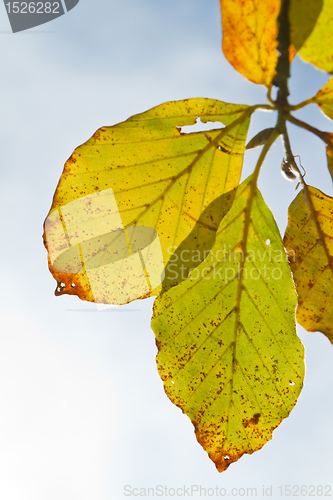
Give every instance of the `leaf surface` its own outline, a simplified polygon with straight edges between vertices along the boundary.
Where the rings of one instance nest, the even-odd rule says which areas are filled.
[[[327,162],[328,169],[330,173],[332,179],[333,181],[333,150],[327,146],[326,148]]]
[[[199,265],[206,257],[210,252],[215,240],[217,230],[222,219],[229,210],[234,200],[237,189],[236,188],[215,199],[202,213],[190,234],[182,242],[173,252],[166,266],[164,277],[162,284],[162,293],[186,279],[187,279],[191,270]]]
[[[290,41],[298,52],[314,29],[318,18],[323,6],[323,0],[290,0],[289,9],[290,37]]]
[[[270,85],[274,76],[278,57],[276,36],[278,32],[277,19],[281,4],[280,0],[273,0],[269,1],[263,0],[220,0],[222,19],[222,29],[223,35],[222,46],[225,57],[231,63],[234,68],[250,81],[257,84]]]
[[[268,139],[270,136],[273,130],[273,128],[266,128],[258,133],[247,143],[246,148],[247,150],[255,148],[265,144]]]
[[[172,253],[190,233],[195,240],[201,223],[200,216],[215,199],[236,187],[240,179],[249,117],[253,111],[252,107],[225,103],[211,99],[198,98],[165,103],[115,126],[101,128],[84,144],[76,149],[66,164],[55,194],[50,212],[45,222],[44,241],[48,251],[49,267],[58,284],[56,294],[76,294],[82,299],[96,302],[122,304],[135,299],[158,294],[164,277],[164,268]],[[201,132],[186,133],[182,127],[194,124],[199,116],[202,122],[221,122],[227,127]],[[210,228],[215,233],[218,224],[213,221]]]
[[[221,221],[211,253],[204,262],[192,271],[191,277],[162,295],[155,300],[152,324],[158,348],[157,365],[168,397],[188,415],[195,427],[196,437],[221,472],[243,455],[260,449],[272,436],[272,432],[291,411],[301,390],[304,373],[303,348],[296,334],[295,323],[296,293],[280,234],[271,213],[250,177],[240,185],[231,209]]]
[[[314,217],[307,203],[305,194],[302,190],[289,207],[288,225],[284,238],[284,243],[289,255],[290,266],[293,272],[298,295],[297,320],[307,331],[319,331],[325,334],[333,344],[333,268],[332,264],[333,248],[333,199],[314,187],[308,186],[308,195],[313,208]],[[316,221],[319,226],[319,235]]]
[[[319,90],[315,96],[311,98],[310,102],[317,103],[321,110],[333,121],[333,76],[323,88]]]
[[[299,49],[299,55],[306,61],[313,64],[318,68],[323,70],[329,73],[333,73],[333,46],[331,42],[333,29],[333,4],[332,0],[323,0],[323,2],[316,0],[312,0],[312,2],[307,1],[306,3],[312,5],[308,9],[314,12],[318,11],[322,4],[322,8],[320,12],[315,25],[311,33]],[[304,7],[304,2],[300,2],[300,12]],[[309,18],[310,12],[307,12],[304,17]],[[302,14],[298,23],[302,23],[303,16]],[[308,24],[305,21],[305,28]]]

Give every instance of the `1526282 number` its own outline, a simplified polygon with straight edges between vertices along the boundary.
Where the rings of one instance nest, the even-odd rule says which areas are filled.
[[[62,14],[59,10],[60,6],[60,2],[21,2],[15,1],[6,3],[6,6],[8,14],[29,14],[27,13],[34,14]]]
[[[278,487],[280,496],[304,496],[315,497],[317,498],[322,496],[327,497],[332,496],[332,489],[330,485],[308,485],[310,486],[302,485],[303,486],[295,485],[285,485]]]

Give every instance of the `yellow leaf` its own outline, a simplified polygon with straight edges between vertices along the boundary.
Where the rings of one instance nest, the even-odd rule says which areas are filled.
[[[289,9],[290,37],[290,41],[298,52],[313,30],[323,6],[323,0],[290,0]]]
[[[49,267],[58,284],[56,294],[76,294],[82,299],[96,302],[122,304],[135,299],[157,294],[164,278],[164,268],[173,252],[201,221],[200,216],[215,199],[236,187],[240,179],[249,117],[254,109],[248,106],[225,103],[211,99],[198,98],[165,103],[115,126],[101,128],[84,144],[76,149],[66,164],[55,194],[50,212],[45,222],[44,240],[48,251]],[[186,133],[186,126],[195,124],[198,117],[204,122],[222,122],[226,127],[203,132]],[[213,222],[212,230],[218,226]]]
[[[330,173],[332,179],[333,181],[333,150],[328,147],[326,147],[327,163],[328,169]]]
[[[323,70],[329,73],[333,73],[333,46],[332,42],[333,22],[333,0],[323,0],[323,6],[313,30],[299,50],[299,55],[306,61],[313,64],[318,68]],[[317,7],[319,7],[321,2],[317,0]],[[302,1],[301,10],[303,7],[303,3]]]
[[[222,46],[225,57],[231,63],[234,68],[250,81],[257,84],[270,85],[274,76],[278,57],[276,36],[278,32],[277,19],[280,10],[281,0],[220,0],[222,19],[222,29],[223,35]]]
[[[157,366],[167,395],[191,420],[195,427],[196,437],[220,472],[236,461],[245,453],[252,453],[262,447],[272,436],[272,432],[291,411],[301,390],[304,374],[303,347],[296,334],[295,321],[296,293],[280,234],[272,215],[251,177],[239,186],[233,205],[219,226],[215,243],[205,261],[192,271],[189,278],[155,299],[152,324],[158,349]]]
[[[308,198],[314,210],[309,208],[304,191],[301,191],[289,207],[288,225],[284,238],[284,243],[289,255],[290,266],[293,272],[298,295],[297,320],[307,331],[319,331],[325,334],[333,344],[333,268],[332,264],[333,248],[333,199],[315,188],[308,186]]]
[[[318,91],[309,101],[311,103],[317,103],[321,110],[333,121],[333,76],[323,88]]]

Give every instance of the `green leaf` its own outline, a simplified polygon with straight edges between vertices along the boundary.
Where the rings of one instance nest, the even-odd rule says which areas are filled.
[[[173,286],[188,278],[190,271],[201,263],[210,252],[215,240],[217,230],[221,221],[231,207],[234,200],[237,189],[236,188],[224,194],[215,199],[202,213],[192,231],[177,248],[171,248],[172,254],[166,266],[165,271],[164,279],[162,283],[162,294]]]
[[[333,4],[332,0],[323,0],[323,5],[314,27],[311,33],[304,42],[299,50],[299,55],[306,61],[313,64],[318,68],[323,70],[329,73],[333,73],[333,47],[332,43],[333,21]],[[317,13],[322,4],[321,0],[312,0],[312,2],[307,2],[310,6],[311,12]],[[304,21],[305,31],[308,31],[308,25],[309,21]],[[299,7],[300,10],[304,9],[304,2],[302,1]],[[302,20],[305,16],[301,15],[298,26],[303,22]],[[306,13],[307,19],[309,17]]]
[[[253,107],[226,103],[212,99],[196,98],[182,101],[165,103],[115,126],[101,128],[84,144],[76,149],[66,164],[55,194],[50,212],[45,222],[44,242],[48,250],[49,267],[58,284],[56,294],[76,294],[82,299],[96,302],[122,304],[132,300],[158,294],[161,289],[165,266],[173,252],[190,234],[195,239],[202,220],[201,215],[215,199],[235,188],[240,181],[247,130]],[[195,124],[198,118],[203,122],[222,122],[226,127],[202,132],[186,133],[186,126]],[[217,226],[215,221],[212,227],[214,234]]]
[[[221,472],[244,454],[258,450],[271,438],[273,430],[287,417],[294,406],[301,390],[304,373],[303,347],[296,334],[295,323],[296,293],[280,234],[272,215],[264,201],[251,176],[239,186],[233,205],[219,226],[215,243],[205,261],[192,271],[191,277],[156,299],[152,324],[158,348],[157,365],[168,397],[188,415],[195,427],[196,437]]]
[[[297,320],[307,331],[319,331],[325,334],[333,344],[333,267],[332,263],[333,251],[333,199],[314,187],[308,186],[306,192],[301,191],[289,207],[288,225],[284,238],[284,243],[289,255],[290,266],[293,272],[298,296]]]

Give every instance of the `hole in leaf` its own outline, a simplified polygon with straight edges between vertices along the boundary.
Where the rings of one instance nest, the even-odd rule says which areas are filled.
[[[289,382],[289,386],[295,386],[295,382],[291,381]]]
[[[62,282],[59,282],[58,280],[57,285],[55,293],[56,295],[60,295],[62,294],[64,289],[66,288],[66,284]]]
[[[270,243],[271,243],[269,239],[266,240],[266,245],[270,245]]]
[[[216,147],[218,148],[217,149],[220,151],[230,154],[230,152],[226,149],[220,145]]]
[[[170,382],[173,384],[175,384],[175,382],[173,381]]]
[[[191,125],[187,125],[182,127],[177,128],[183,133],[188,133],[204,131],[208,131],[208,130],[224,128],[224,126],[221,122],[215,121],[217,122],[212,122],[210,121],[206,123],[202,122],[200,118],[201,117],[198,117],[195,124]]]
[[[230,458],[227,454],[225,457],[224,455],[224,460],[230,460]]]

